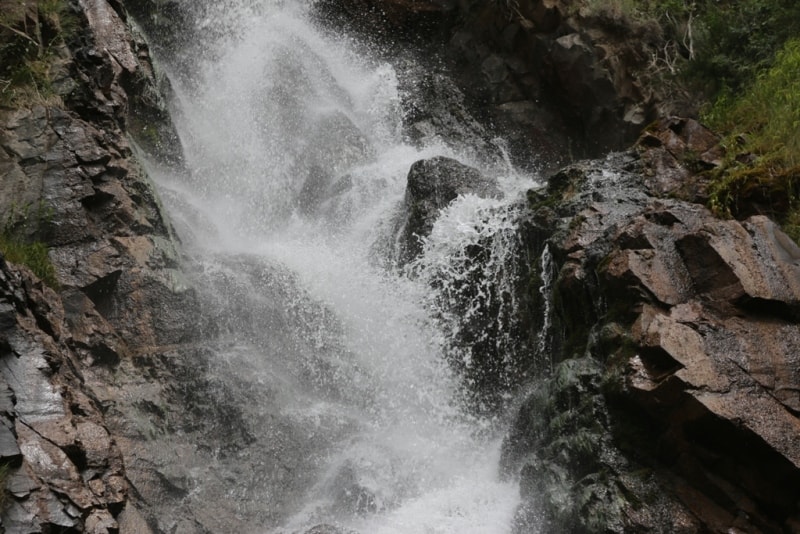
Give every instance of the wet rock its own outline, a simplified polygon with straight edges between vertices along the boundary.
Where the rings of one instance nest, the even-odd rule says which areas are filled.
[[[356,125],[341,112],[334,112],[315,120],[310,124],[307,136],[310,140],[297,173],[306,176],[296,200],[299,209],[303,214],[310,215],[316,213],[324,202],[337,194],[337,181],[342,175],[344,171],[359,163],[366,161],[373,149]]]
[[[342,2],[335,2],[328,0],[323,0],[314,3],[315,15],[329,24],[338,24],[347,28],[356,34],[382,44],[388,42],[415,42],[437,33],[455,13],[455,2],[448,0],[425,0],[410,2],[403,0],[349,0]]]
[[[679,157],[694,145],[712,165],[716,139],[691,121],[667,120],[665,129],[656,129],[640,148],[643,154],[571,166],[553,177],[546,192],[531,193],[533,229],[541,224],[555,231],[548,241],[559,268],[553,291],[552,361],[557,364],[551,378],[541,379],[546,394],[532,393],[506,443],[505,462],[509,469],[522,469],[523,491],[530,495],[532,509],[554,527],[576,531],[664,529],[664,525],[683,525],[683,531],[709,530],[790,531],[797,522],[800,443],[792,437],[800,434],[798,413],[800,318],[797,314],[800,249],[771,221],[761,215],[741,222],[717,219],[701,205],[652,196],[693,178],[693,163]],[[590,403],[596,415],[581,423],[572,411],[576,403]],[[658,505],[638,508],[637,499],[648,501],[658,494]],[[542,495],[561,495],[571,511],[559,507],[557,498],[536,498]],[[666,153],[675,160],[666,167],[653,166]],[[583,500],[590,479],[598,498]],[[631,486],[641,468],[648,470],[646,480]],[[573,375],[581,386],[562,391]],[[574,367],[587,359],[592,364],[575,374]],[[581,455],[584,450],[596,451],[589,461]],[[673,182],[673,168],[685,178]],[[616,495],[610,502],[599,495]]]
[[[688,97],[669,92],[658,82],[653,58],[663,58],[667,41],[658,25],[611,15],[601,8],[589,9],[566,0],[526,0],[498,5],[490,1],[429,3],[388,0],[353,0],[344,3],[316,2],[317,9],[326,23],[340,25],[368,40],[389,41],[394,47],[381,46],[383,50],[404,49],[408,43],[408,28],[416,28],[413,43],[429,61],[427,68],[432,71],[439,63],[447,63],[467,98],[471,114],[493,121],[508,139],[512,160],[527,165],[532,158],[551,164],[577,157],[598,156],[610,149],[619,150],[635,140],[645,126],[658,118],[677,114],[685,116],[696,114],[695,103]],[[523,116],[503,109],[518,102],[531,102],[534,108]],[[436,13],[438,18],[431,24],[420,22],[421,12]]]
[[[305,534],[358,534],[352,530],[327,524],[321,524],[313,527],[305,532]]]
[[[404,203],[404,217],[400,224],[398,257],[401,264],[407,263],[415,258],[422,251],[422,239],[429,234],[440,211],[461,195],[472,194],[483,198],[496,197],[502,195],[495,181],[484,176],[476,169],[449,158],[437,157],[426,160],[421,160],[413,164],[408,174],[406,192]]]
[[[10,428],[6,427],[7,423],[4,419],[3,424],[0,424],[0,458],[3,462],[10,463],[17,463],[21,458],[21,452],[15,435]]]
[[[5,530],[32,532],[68,529],[97,532],[117,532],[116,517],[130,499],[122,455],[135,465],[138,443],[111,438],[132,425],[129,418],[117,428],[114,414],[128,414],[139,399],[129,393],[144,379],[141,371],[132,372],[130,345],[155,347],[185,341],[194,320],[187,317],[195,298],[177,271],[179,260],[168,223],[161,214],[153,187],[135,160],[128,135],[130,131],[164,164],[180,162],[180,152],[160,97],[156,77],[144,42],[130,33],[120,2],[84,0],[70,4],[69,20],[76,25],[73,40],[53,44],[57,61],[49,68],[58,97],[0,111],[0,209],[5,215],[6,229],[22,241],[38,240],[48,245],[60,292],[45,286],[25,268],[0,261],[0,373],[3,379],[0,409],[3,413],[2,452],[14,465],[9,483],[14,502],[2,513]],[[158,135],[144,138],[139,120],[156,127]],[[173,375],[161,364],[162,378]],[[126,368],[110,381],[109,372]],[[163,319],[150,311],[164,309]]]
[[[358,473],[356,467],[352,465],[345,465],[339,471],[332,483],[334,490],[334,500],[336,509],[346,510],[360,516],[364,516],[378,512],[380,507],[378,500],[372,490],[360,483]]]
[[[712,169],[719,165],[724,154],[719,137],[696,121],[683,118],[671,117],[660,120],[649,126],[636,143],[642,152],[646,176],[645,185],[652,194],[659,196],[671,195],[692,202],[704,203],[708,200],[707,181],[699,172]]]

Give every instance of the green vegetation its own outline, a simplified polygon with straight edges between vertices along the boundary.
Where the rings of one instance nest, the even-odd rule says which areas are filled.
[[[727,156],[722,166],[711,175],[709,206],[720,216],[746,217],[757,213],[766,214],[779,221],[790,236],[800,241],[800,40],[796,31],[800,26],[800,2],[791,0],[583,0],[579,13],[615,26],[657,36],[648,46],[651,59],[642,75],[656,91],[662,91],[668,99],[671,92],[696,95],[695,102],[704,102],[702,120],[723,136]]]
[[[776,53],[789,38],[797,37],[797,29],[800,25],[800,4],[794,0],[760,0],[718,1],[707,0],[697,3],[698,43],[696,56],[686,66],[684,73],[689,82],[697,84],[713,102],[723,92],[737,93],[750,85],[755,78],[773,65]]]
[[[729,91],[724,91],[705,114],[704,119],[713,128],[726,134],[724,143],[728,155],[723,165],[715,174],[710,193],[711,208],[721,215],[748,216],[752,208],[746,207],[756,204],[760,211],[777,218],[795,241],[800,240],[800,39],[793,39],[786,42],[776,55],[771,67],[759,73],[753,83],[743,91],[736,95]]]
[[[48,256],[48,248],[46,244],[38,241],[30,243],[26,243],[15,238],[4,234],[0,234],[0,252],[8,262],[25,265],[38,277],[46,284],[52,288],[57,289],[58,283],[54,267]]]
[[[33,103],[48,103],[58,98],[51,85],[51,68],[57,56],[57,48],[65,43],[65,36],[74,32],[76,19],[65,0],[41,0],[30,7],[20,2],[3,5],[3,11],[0,15],[0,106],[11,107]]]
[[[48,247],[44,242],[26,237],[27,233],[40,234],[42,228],[48,224],[53,214],[41,203],[32,214],[29,205],[22,210],[12,209],[6,218],[5,224],[0,232],[0,252],[6,261],[26,266],[49,287],[55,289],[59,286],[54,266],[51,261],[48,254]]]

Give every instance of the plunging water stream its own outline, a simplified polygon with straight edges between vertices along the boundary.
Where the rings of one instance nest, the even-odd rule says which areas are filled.
[[[499,162],[476,161],[435,140],[416,147],[404,141],[397,78],[393,66],[361,58],[341,40],[325,36],[309,22],[302,6],[240,1],[206,9],[197,26],[207,29],[210,41],[197,46],[192,65],[172,65],[173,74],[175,118],[185,149],[188,173],[155,173],[169,212],[195,266],[195,283],[217,331],[213,372],[221,387],[237,388],[250,405],[252,445],[234,455],[221,454],[214,468],[246,480],[225,495],[264,532],[303,532],[320,523],[334,524],[364,533],[509,533],[519,496],[515,481],[500,481],[498,466],[502,424],[470,414],[461,401],[461,384],[443,355],[459,321],[443,312],[430,284],[432,277],[467,277],[458,252],[481,237],[501,246],[514,217],[513,198],[531,184]],[[404,193],[408,169],[415,160],[446,154],[498,177],[507,200],[463,197],[441,215],[412,274],[386,267],[385,247]],[[497,264],[497,276],[512,276]],[[255,469],[236,467],[247,459]],[[197,495],[203,494],[203,479],[199,479]]]

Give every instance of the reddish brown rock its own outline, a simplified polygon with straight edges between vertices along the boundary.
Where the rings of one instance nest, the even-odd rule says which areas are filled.
[[[604,452],[593,468],[569,458],[578,457],[582,441],[572,448],[570,438],[533,422],[536,411],[556,421],[573,416],[532,397],[508,441],[508,460],[515,458],[514,444],[530,442],[534,456],[561,442],[567,474],[575,471],[572,492],[592,468],[617,481],[601,490],[612,492],[642,464],[653,470],[651,481],[668,501],[647,512],[624,507],[622,512],[600,499],[593,506],[621,522],[607,527],[610,531],[666,531],[655,517],[664,512],[670,525],[689,517],[698,522],[684,531],[793,532],[800,520],[800,248],[768,218],[758,215],[743,221],[719,220],[701,205],[655,196],[660,193],[673,194],[695,180],[690,154],[699,154],[706,165],[714,164],[715,136],[691,121],[671,119],[642,138],[638,153],[569,167],[551,180],[547,193],[532,193],[535,222],[555,225],[549,245],[559,270],[553,289],[553,361],[557,363],[556,382],[546,382],[554,395],[564,395],[564,370],[590,360],[602,370],[602,384],[567,390],[571,399],[590,399],[595,415],[573,425],[572,435],[583,433]],[[549,456],[523,468],[523,489],[528,475],[546,479]],[[545,517],[555,529],[566,524],[548,508]],[[591,421],[605,421],[610,434],[600,433]],[[634,495],[652,490],[626,485]],[[537,492],[564,491],[539,485]],[[581,522],[566,525],[580,530]]]

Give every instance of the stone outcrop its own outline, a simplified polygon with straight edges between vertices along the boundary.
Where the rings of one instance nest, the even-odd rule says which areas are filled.
[[[521,468],[523,491],[531,504],[531,517],[543,514],[547,525],[572,531],[773,532],[798,530],[800,493],[800,429],[798,357],[800,353],[800,248],[766,217],[755,216],[740,222],[715,218],[703,205],[661,195],[679,190],[683,198],[703,198],[702,181],[689,165],[713,166],[718,157],[708,132],[692,121],[670,119],[643,136],[640,151],[567,167],[552,178],[546,191],[531,192],[532,214],[529,232],[555,231],[547,241],[558,269],[552,293],[552,372],[526,401],[506,445],[506,465],[512,472]],[[692,162],[680,159],[691,152]]]
[[[55,292],[33,276],[27,269],[15,267],[0,260],[0,376],[3,404],[0,414],[3,474],[2,525],[4,532],[79,531],[95,533],[118,532],[119,525],[116,519],[126,504],[129,490],[120,449],[116,441],[106,428],[103,405],[85,384],[78,340],[73,337],[68,317]]]
[[[455,2],[448,0],[350,0],[343,2],[328,0],[318,0],[314,5],[318,17],[324,19],[327,24],[340,26],[372,43],[380,43],[386,39],[397,42],[408,43],[418,42],[438,33],[451,22],[455,14]]]
[[[516,164],[527,167],[531,161],[555,162],[602,154],[609,150],[620,150],[635,140],[645,125],[658,118],[675,114],[695,114],[690,97],[676,93],[659,77],[668,67],[681,46],[667,40],[659,26],[630,20],[612,8],[565,0],[523,0],[511,2],[409,2],[390,0],[349,0],[342,2],[317,1],[320,19],[366,36],[382,54],[411,46],[425,51],[421,55],[433,58],[425,66],[434,72],[449,64],[448,74],[457,79],[475,116],[485,116],[507,140]]]
[[[211,363],[215,345],[197,344],[234,325],[199,315],[200,302],[182,268],[180,253],[127,132],[163,165],[181,163],[180,147],[159,95],[168,88],[158,79],[145,42],[131,32],[119,0],[80,0],[60,3],[57,11],[0,0],[0,38],[13,45],[1,68],[44,67],[0,112],[0,201],[5,235],[47,243],[57,282],[50,288],[25,268],[0,259],[0,475],[6,490],[0,511],[4,532],[169,532],[251,531],[292,510],[307,481],[292,478],[300,459],[321,457],[326,438],[343,430],[332,423],[318,442],[310,441],[276,411],[248,409],[252,383]],[[526,354],[540,339],[535,360],[541,374],[521,385],[526,393],[504,447],[503,466],[508,476],[519,476],[524,499],[515,528],[578,532],[792,532],[800,529],[800,250],[774,223],[758,214],[740,221],[719,220],[702,206],[708,196],[701,172],[717,165],[721,155],[715,136],[694,121],[666,118],[644,132],[636,151],[569,167],[551,177],[548,188],[529,194],[529,216],[520,233],[530,259],[552,254],[552,263],[532,260],[520,292],[529,335],[516,333]],[[468,8],[448,2],[341,2],[336,13],[348,21],[367,11],[369,24],[409,36],[422,24],[428,39],[443,38],[482,76],[469,97],[448,99],[445,106],[490,102],[497,123],[515,125],[517,153],[544,150],[561,157],[571,130],[580,132],[577,151],[596,152],[622,143],[663,108],[636,77],[649,52],[620,37],[616,23],[572,11],[561,0],[519,1],[511,12],[480,2]],[[248,258],[232,258],[247,275],[235,283],[220,272],[192,274],[211,277],[219,308],[253,307],[249,325],[235,325],[253,345],[293,344],[263,333],[296,329],[297,338],[318,344],[308,325],[325,325],[324,351],[347,352],[336,344],[336,326],[324,307],[296,297],[292,309],[274,309],[296,286],[289,275]],[[497,185],[456,161],[440,158],[420,162],[411,169],[401,241],[403,263],[414,259],[440,211],[461,194],[498,195]],[[483,391],[497,390],[500,325],[483,341],[494,347],[465,375]],[[309,383],[333,396],[361,394],[337,390],[321,378],[330,370],[321,355],[317,361],[286,360],[303,368]],[[410,136],[421,139],[441,131],[444,114],[412,108]],[[298,202],[310,211],[320,208],[319,189],[337,189],[313,169]],[[267,432],[270,447],[293,451],[279,471],[259,465]],[[153,4],[177,15],[176,2],[136,3],[147,31],[163,31],[170,23],[144,17]],[[273,503],[270,511],[240,509],[230,494]],[[477,245],[469,259],[479,280],[485,250]],[[361,494],[349,507],[371,509],[369,493]],[[486,133],[475,121],[464,138]],[[466,327],[462,342],[481,350]],[[344,532],[321,524],[308,532]],[[345,133],[350,127],[334,119],[331,127]],[[368,151],[354,140],[353,158]],[[499,315],[488,306],[476,320]]]
[[[4,316],[0,360],[5,394],[3,437],[9,496],[3,506],[2,521],[6,532],[34,532],[62,529],[79,532],[148,532],[154,521],[148,510],[156,484],[141,486],[142,473],[152,472],[133,463],[147,437],[137,423],[152,416],[147,409],[161,403],[159,388],[182,383],[161,355],[180,353],[180,348],[194,333],[195,296],[180,269],[180,261],[168,222],[163,217],[151,183],[136,158],[127,134],[132,133],[163,164],[180,162],[180,150],[159,95],[145,43],[130,33],[121,6],[98,0],[42,6],[32,3],[25,19],[11,20],[8,25],[34,41],[43,30],[48,34],[48,52],[25,58],[18,68],[28,68],[24,61],[46,64],[48,78],[9,88],[16,96],[10,107],[0,108],[0,208],[4,217],[3,237],[24,242],[35,240],[46,243],[54,270],[56,291],[44,285],[26,270],[3,262],[0,301]],[[158,388],[148,385],[148,374],[163,379]],[[43,95],[45,83],[51,94]]]
[[[398,249],[396,255],[400,264],[405,264],[417,257],[422,251],[422,240],[429,235],[440,212],[461,195],[472,194],[483,198],[500,197],[501,193],[496,181],[484,176],[476,169],[463,164],[454,159],[443,157],[435,157],[430,159],[418,161],[412,165],[407,178],[407,184],[402,216],[398,224]]]
[[[515,388],[526,381],[534,357],[531,348],[538,343],[537,336],[526,329],[529,316],[518,309],[517,303],[526,299],[516,293],[519,279],[528,273],[526,260],[514,254],[522,239],[515,226],[517,216],[524,209],[516,202],[496,202],[504,196],[496,179],[484,175],[476,169],[445,156],[416,161],[409,170],[405,195],[389,238],[392,249],[379,251],[394,260],[390,267],[403,269],[407,275],[421,278],[433,288],[431,307],[446,340],[444,347],[445,358],[464,384],[460,396],[475,413],[494,414],[506,404]],[[436,222],[450,206],[459,213],[458,201],[474,208],[477,201],[484,219],[465,225],[457,215],[444,224],[438,235],[433,235]]]

